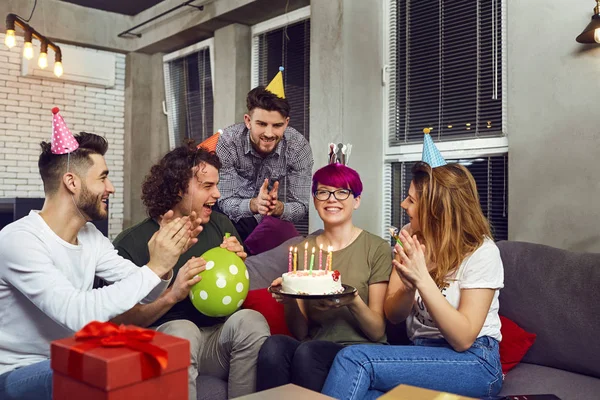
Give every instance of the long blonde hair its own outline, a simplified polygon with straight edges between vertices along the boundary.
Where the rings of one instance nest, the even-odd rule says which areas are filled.
[[[412,169],[414,186],[417,193],[418,213],[419,223],[421,231],[417,233],[425,242],[427,259],[434,263],[436,267],[430,272],[437,285],[441,288],[447,285],[447,275],[457,269],[466,256],[482,245],[485,237],[492,238],[489,223],[481,209],[478,192],[474,178],[464,166],[454,163],[432,169],[428,164],[419,162]]]

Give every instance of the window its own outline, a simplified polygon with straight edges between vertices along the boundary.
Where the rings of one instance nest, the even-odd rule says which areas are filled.
[[[166,97],[170,146],[173,148],[183,143],[184,139],[188,138],[195,139],[197,144],[213,134],[213,96],[212,73],[214,63],[212,49],[213,38],[163,57],[164,66]]]
[[[252,51],[251,84],[252,88],[261,85],[266,86],[279,70],[280,65],[284,67],[283,77],[285,94],[291,107],[290,116],[290,126],[297,129],[308,141],[310,137],[309,126],[309,91],[310,81],[309,77],[310,55],[310,5],[252,27]],[[300,233],[306,235],[308,231],[308,216],[303,220],[295,224]],[[285,181],[280,188],[280,196],[286,196]]]
[[[404,225],[406,217],[399,205],[408,190],[411,166],[421,158],[424,127],[430,128],[432,137],[447,161],[459,162],[468,167],[477,182],[482,208],[493,227],[496,239],[507,239],[507,158],[508,146],[505,120],[505,69],[503,60],[504,6],[502,0],[450,1],[433,1],[388,0],[389,29],[387,33],[386,94],[388,105],[384,118],[387,128],[384,173],[384,209],[383,234],[389,236],[386,228],[390,225]]]
[[[508,194],[507,181],[508,165],[507,154],[495,156],[481,157],[472,159],[446,160],[450,162],[457,162],[467,167],[475,179],[479,195],[483,213],[490,222],[492,233],[496,240],[506,240],[508,235],[507,218]],[[392,226],[401,227],[409,222],[406,214],[399,205],[407,196],[412,176],[411,170],[415,162],[400,162],[391,164],[391,174],[392,186],[396,189],[392,195]]]

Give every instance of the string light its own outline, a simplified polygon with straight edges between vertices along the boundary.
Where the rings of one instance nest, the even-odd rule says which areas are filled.
[[[6,26],[5,45],[10,49],[16,46],[16,27],[22,28],[24,35],[23,57],[28,60],[32,60],[34,56],[34,50],[33,39],[40,40],[40,54],[38,60],[38,66],[43,69],[47,68],[48,64],[48,48],[51,48],[55,54],[54,74],[58,77],[62,76],[63,72],[62,59],[62,55],[60,47],[55,44],[28,24],[29,19],[25,20],[15,14],[7,14],[6,21]]]
[[[62,76],[63,72],[62,62],[55,62],[54,69],[54,74],[58,77]]]
[[[32,40],[32,32],[29,30],[25,30],[25,35],[23,51],[23,55],[27,60],[31,60],[33,58],[34,54]]]
[[[42,41],[41,43],[40,52],[38,60],[38,66],[42,69],[43,69],[47,68],[48,64],[47,57],[47,48],[48,46],[46,41]]]
[[[13,29],[7,29],[5,39],[5,44],[9,49],[13,48],[16,44],[15,30]]]

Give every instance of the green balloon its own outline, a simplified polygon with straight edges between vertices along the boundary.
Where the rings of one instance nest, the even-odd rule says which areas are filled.
[[[246,298],[249,288],[249,276],[245,265],[241,258],[233,252],[219,247],[206,251],[201,257],[207,262],[205,271],[200,273],[202,280],[191,287],[189,295],[190,300],[198,311],[210,317],[221,317],[230,315],[240,307]]]

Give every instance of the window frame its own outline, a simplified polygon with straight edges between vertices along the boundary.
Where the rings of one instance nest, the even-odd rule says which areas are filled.
[[[214,99],[214,70],[215,66],[214,47],[214,38],[210,38],[170,53],[163,55],[163,68],[165,91],[165,100],[162,104],[163,108],[163,113],[167,116],[169,141],[170,150],[173,150],[177,145],[175,135],[175,128],[172,116],[170,114],[172,107],[171,105],[175,103],[175,98],[171,89],[170,74],[170,62],[179,59],[208,48],[211,68],[211,79],[213,83],[212,88]]]
[[[268,32],[309,19],[311,15],[310,10],[311,6],[306,6],[290,12],[259,23],[251,27],[251,69],[250,90],[259,85],[259,76],[258,72],[259,64],[259,36]]]
[[[381,229],[380,233],[386,240],[390,239],[389,227],[392,220],[392,194],[394,189],[392,185],[392,163],[417,161],[421,159],[423,143],[414,143],[398,145],[390,145],[389,140],[391,127],[390,120],[392,109],[395,105],[395,88],[392,84],[395,79],[395,56],[396,50],[390,36],[395,31],[396,5],[396,0],[383,0],[383,58],[382,80],[383,88],[383,102],[384,106],[382,111],[383,125],[383,132],[382,136],[384,153],[384,159],[381,186],[384,192],[381,205],[382,213]],[[501,83],[500,91],[502,96],[502,136],[453,140],[439,142],[433,137],[440,152],[445,159],[462,159],[503,155],[509,153],[507,121],[507,23],[507,0],[491,0],[501,2],[501,45],[500,49]]]

